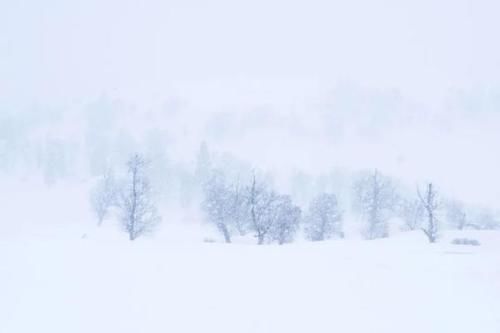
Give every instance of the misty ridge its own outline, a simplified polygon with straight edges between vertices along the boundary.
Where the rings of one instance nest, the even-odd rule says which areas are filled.
[[[375,91],[346,81],[329,89],[303,84],[284,88],[251,84],[228,88],[230,96],[226,102],[223,86],[200,85],[184,96],[168,97],[157,105],[143,105],[102,94],[92,101],[54,106],[26,105],[20,110],[3,112],[1,124],[2,170],[5,177],[25,185],[42,183],[48,189],[66,184],[88,189],[90,201],[80,203],[94,211],[99,225],[109,218],[124,224],[132,240],[141,234],[128,227],[125,194],[130,181],[130,161],[135,157],[141,160],[136,181],[144,186],[147,216],[157,228],[162,215],[174,211],[188,216],[193,214],[215,228],[228,243],[235,236],[254,235],[260,244],[275,240],[280,243],[291,242],[298,234],[312,240],[345,236],[344,229],[350,234],[370,239],[389,236],[390,227],[404,230],[425,229],[427,222],[423,193],[431,183],[440,195],[435,208],[440,229],[454,228],[493,229],[500,227],[494,174],[498,160],[488,147],[497,136],[498,96],[493,93],[470,96],[455,92],[439,107],[420,104],[396,91]],[[473,175],[469,174],[475,160],[492,163]],[[266,217],[260,222],[254,217],[257,197],[264,202],[259,208]],[[195,98],[201,89],[208,98],[206,102]],[[384,195],[388,198],[373,198],[379,186]],[[312,231],[315,223],[319,223],[323,231]],[[324,222],[316,222],[313,211],[320,211],[318,218]]]
[[[131,1],[90,1],[78,3],[50,0],[40,3],[7,1],[0,14],[0,169],[11,179],[38,178],[49,184],[65,181],[93,181],[109,168],[122,167],[133,153],[142,153],[162,177],[154,182],[171,184],[155,186],[173,191],[193,172],[196,155],[203,141],[214,154],[226,155],[271,174],[280,192],[290,193],[290,180],[296,173],[319,179],[337,168],[348,174],[377,169],[414,189],[417,184],[435,182],[448,197],[498,210],[500,158],[493,148],[498,142],[500,91],[498,87],[500,47],[492,42],[496,36],[498,4],[493,1],[442,1],[400,2],[391,0],[376,2],[358,0],[347,3],[315,0],[308,4],[278,0],[236,4],[229,1],[145,1],[141,5]],[[342,192],[341,187],[330,192]]]

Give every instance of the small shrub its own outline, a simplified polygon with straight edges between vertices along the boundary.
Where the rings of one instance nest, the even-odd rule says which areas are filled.
[[[203,239],[204,244],[205,243],[216,243],[216,240],[212,238],[207,238],[209,237]]]
[[[457,239],[453,239],[452,244],[457,245],[462,245],[479,246],[480,244],[480,242],[478,240],[465,238],[455,238]]]

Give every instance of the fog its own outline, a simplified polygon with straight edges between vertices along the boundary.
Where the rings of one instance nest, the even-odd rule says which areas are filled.
[[[496,40],[500,25],[498,18],[500,4],[496,1],[290,1],[110,1],[7,1],[0,4],[0,139],[5,171],[19,175],[34,172],[37,147],[52,139],[73,147],[71,173],[90,178],[86,153],[90,141],[100,142],[99,135],[108,129],[122,138],[127,151],[142,148],[148,133],[155,132],[156,140],[165,144],[164,152],[171,161],[187,164],[192,161],[201,142],[206,140],[212,150],[231,153],[243,160],[277,174],[290,174],[302,170],[316,175],[336,168],[355,170],[378,168],[413,187],[420,182],[434,180],[447,192],[471,202],[498,207],[500,158],[497,147],[500,140],[500,47]]]
[[[499,333],[500,329],[500,0],[74,0],[0,0],[0,332],[5,333],[48,332],[54,333],[223,332],[262,333],[267,332]]]
[[[238,3],[231,1],[63,1],[8,1],[3,2],[1,11],[2,81],[3,94],[42,101],[62,100],[72,102],[74,98],[89,98],[104,91],[120,97],[161,100],[163,96],[183,92],[179,85],[188,85],[193,81],[208,85],[217,84],[232,85],[232,81],[274,85],[289,81],[311,81],[323,86],[345,79],[375,89],[399,90],[402,94],[431,104],[455,90],[463,91],[495,89],[498,84],[500,47],[495,42],[499,26],[497,16],[500,6],[497,1],[365,1],[257,1]]]

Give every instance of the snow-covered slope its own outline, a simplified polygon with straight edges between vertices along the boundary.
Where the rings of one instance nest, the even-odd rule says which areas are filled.
[[[461,236],[479,239],[481,247],[451,245],[449,241],[456,234],[449,234],[437,244],[430,246],[418,231],[379,241],[359,241],[349,240],[315,243],[300,243],[284,246],[227,245],[215,243],[161,241],[157,239],[141,239],[135,242],[105,239],[94,234],[63,239],[31,236],[0,238],[0,333],[30,332],[66,333],[71,332],[302,332],[440,332],[500,332],[500,232],[464,232]]]

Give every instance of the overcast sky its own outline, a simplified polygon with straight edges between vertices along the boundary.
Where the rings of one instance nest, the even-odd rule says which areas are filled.
[[[490,149],[499,141],[497,113],[472,118],[459,113],[458,117],[443,113],[456,110],[497,110],[500,106],[500,1],[496,0],[352,0],[348,1],[316,0],[259,0],[245,1],[223,0],[179,0],[161,1],[91,0],[79,1],[57,0],[2,0],[0,4],[0,111],[18,114],[24,109],[36,111],[62,105],[59,110],[69,110],[68,105],[87,105],[104,94],[146,111],[148,105],[174,105],[177,97],[188,106],[187,121],[193,128],[188,137],[194,142],[205,134],[192,125],[199,111],[209,110],[233,112],[238,110],[293,111],[297,124],[304,125],[313,109],[337,114],[318,119],[318,124],[325,124],[330,136],[322,137],[320,130],[310,129],[301,135],[294,126],[279,139],[280,129],[287,131],[284,123],[270,125],[269,139],[257,130],[273,119],[264,117],[253,127],[246,123],[234,129],[234,137],[222,138],[246,159],[284,168],[306,163],[327,168],[341,162],[354,168],[378,167],[402,178],[434,178],[446,189],[472,201],[497,202],[500,192],[498,173],[500,156]],[[355,129],[341,140],[338,115],[347,126],[372,122],[379,134],[375,143],[374,137],[364,137]],[[425,119],[428,110],[441,112],[429,127]],[[414,118],[396,117],[406,111],[419,113]],[[161,120],[176,129],[183,127],[169,118]],[[294,142],[288,156],[282,149]],[[238,140],[247,132],[247,145]]]
[[[104,92],[124,97],[146,98],[171,93],[180,83],[199,82],[228,84],[255,81],[263,84],[281,82],[311,82],[328,85],[340,81],[352,81],[358,84],[379,89],[397,89],[406,95],[421,101],[432,101],[445,95],[451,90],[494,89],[498,88],[500,73],[500,44],[497,39],[500,28],[500,2],[493,0],[423,0],[415,1],[377,0],[332,1],[320,0],[295,1],[273,0],[233,1],[225,0],[117,1],[86,0],[82,1],[37,1],[3,0],[0,5],[0,97],[44,101],[65,98],[89,98]]]

